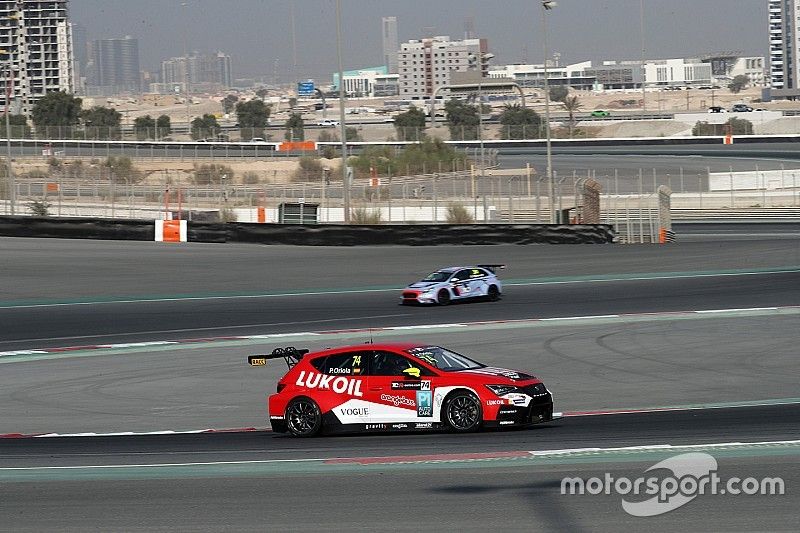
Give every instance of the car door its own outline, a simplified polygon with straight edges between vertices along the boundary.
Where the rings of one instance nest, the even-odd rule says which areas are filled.
[[[472,296],[472,287],[470,281],[470,270],[466,269],[463,269],[456,272],[449,280],[451,284],[454,297],[458,299],[463,298],[467,298]]]
[[[367,422],[370,415],[370,404],[366,397],[366,392],[368,385],[368,366],[372,352],[367,350],[351,351],[333,354],[314,362],[313,365],[321,375],[315,376],[311,373],[305,377],[305,383],[310,389],[314,389],[312,397],[316,400],[324,412],[331,411],[342,424],[358,424]]]
[[[479,268],[473,268],[469,270],[469,287],[471,296],[484,296],[488,293],[487,272]]]
[[[370,404],[370,424],[386,424],[388,429],[403,429],[402,425],[422,421],[431,421],[433,414],[432,382],[436,380],[435,374],[411,358],[391,351],[375,350],[371,359],[367,393]]]

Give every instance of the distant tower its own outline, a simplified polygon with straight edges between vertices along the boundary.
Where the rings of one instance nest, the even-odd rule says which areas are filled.
[[[464,22],[464,40],[475,38],[475,21],[474,17],[465,17]]]
[[[399,44],[397,26],[397,21],[396,17],[382,17],[382,39],[383,61],[387,67],[389,73],[397,73],[398,69],[398,64],[397,53],[399,49]]]

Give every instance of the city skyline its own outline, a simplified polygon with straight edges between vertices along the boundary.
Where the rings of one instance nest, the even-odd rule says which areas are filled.
[[[235,78],[277,76],[283,83],[290,81],[293,61],[289,1],[238,0],[233,11],[228,4],[203,0],[141,0],[135,3],[111,2],[104,0],[70,0],[70,21],[86,27],[90,40],[131,35],[139,39],[142,68],[155,72],[164,58],[183,55],[184,48],[206,54],[224,48],[235,60]],[[487,39],[496,64],[542,61],[538,1],[507,0],[501,9],[486,13],[485,4],[474,0],[459,0],[457,16],[453,14],[453,3],[432,3],[413,0],[400,3],[383,0],[342,0],[345,70],[383,63],[381,17],[396,16],[400,42],[435,34],[463,38],[465,27],[474,26],[475,35]],[[724,50],[737,50],[746,55],[767,56],[766,18],[767,4],[761,0],[749,0],[731,11],[729,0],[706,0],[700,3],[687,0],[646,0],[645,43],[647,58],[685,57]],[[551,52],[559,53],[563,62],[605,59],[635,59],[641,56],[638,0],[595,0],[590,7],[575,0],[563,0],[549,15]],[[335,69],[334,1],[294,0],[297,49],[297,77],[327,80]],[[180,21],[191,17],[192,23],[185,25]],[[627,31],[631,38],[619,39]]]

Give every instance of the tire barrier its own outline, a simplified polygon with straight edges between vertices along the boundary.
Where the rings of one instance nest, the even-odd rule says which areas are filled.
[[[84,218],[82,217],[69,218],[17,216],[0,216],[0,236],[21,237],[126,240],[153,240],[155,232],[154,220]]]
[[[320,225],[221,223],[188,222],[187,235],[189,242],[208,242],[213,243],[236,242],[278,245],[327,246],[388,245],[430,246],[459,244],[466,245],[517,244],[601,244],[614,242],[615,234],[612,226],[597,224],[549,225],[495,224],[450,225],[446,224],[380,225]],[[0,216],[0,236],[154,241],[156,233],[155,228],[156,222],[152,220],[36,217],[22,216]]]
[[[614,232],[610,225],[519,225],[504,224],[474,225],[421,224],[407,225],[318,225],[240,224],[229,224],[228,240],[238,242],[316,246],[397,245],[428,246],[451,244],[476,245],[507,244],[597,244],[613,242]]]

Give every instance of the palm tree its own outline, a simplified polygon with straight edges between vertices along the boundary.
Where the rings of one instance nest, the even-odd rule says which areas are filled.
[[[565,109],[569,114],[569,132],[570,138],[572,137],[575,124],[575,120],[574,116],[575,112],[579,110],[582,106],[577,96],[569,96],[563,100],[563,105]]]

